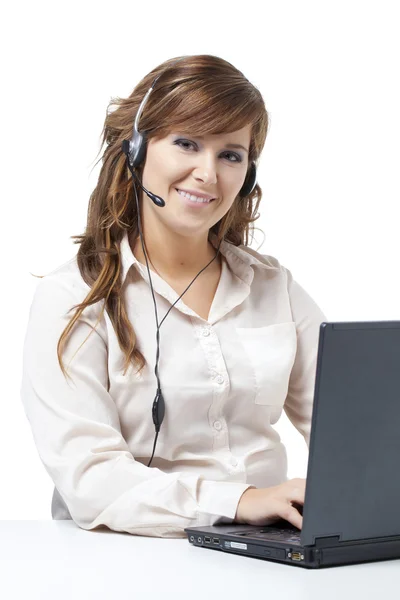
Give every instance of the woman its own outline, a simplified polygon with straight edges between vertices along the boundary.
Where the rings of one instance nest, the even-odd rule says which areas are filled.
[[[55,485],[52,507],[53,519],[72,519],[84,530],[101,526],[134,534],[165,537],[185,537],[184,527],[222,523],[268,524],[282,517],[301,529],[305,482],[302,478],[288,481],[286,450],[273,426],[284,411],[309,444],[319,326],[326,318],[317,305],[276,258],[260,254],[249,248],[249,232],[261,199],[261,188],[256,182],[256,167],[267,136],[268,116],[261,94],[233,65],[216,56],[200,55],[168,60],[146,75],[127,99],[113,99],[103,129],[104,156],[98,183],[91,196],[85,234],[75,237],[81,245],[75,257],[40,280],[33,299],[25,341],[21,395],[41,460]]]

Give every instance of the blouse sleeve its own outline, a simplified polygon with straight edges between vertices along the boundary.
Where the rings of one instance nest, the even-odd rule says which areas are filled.
[[[288,279],[288,292],[294,321],[296,325],[297,341],[297,350],[295,360],[290,377],[288,391],[284,406],[285,412],[291,422],[303,436],[308,447],[309,447],[317,358],[320,324],[328,319],[316,303],[304,289],[294,280],[290,271],[286,269]]]
[[[72,518],[80,528],[90,530],[102,524],[113,530],[158,537],[185,537],[184,527],[233,522],[241,495],[251,486],[245,483],[210,481],[199,475],[176,472],[166,473],[157,468],[150,468],[136,461],[121,433],[118,411],[108,389],[108,367],[107,332],[103,321],[95,328],[99,312],[93,306],[86,308],[67,339],[62,358],[72,379],[65,378],[58,363],[57,352],[58,339],[73,314],[70,308],[80,302],[76,288],[71,283],[49,275],[39,282],[32,301],[24,343],[21,392],[22,402],[41,461],[68,508]]]

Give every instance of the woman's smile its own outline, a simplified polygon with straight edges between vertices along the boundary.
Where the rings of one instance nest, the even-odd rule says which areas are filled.
[[[205,201],[200,199],[196,200],[193,200],[188,197],[184,194],[176,189],[177,194],[182,202],[187,206],[189,206],[193,208],[198,208],[198,209],[207,207],[208,206],[213,203],[215,199],[209,201]]]

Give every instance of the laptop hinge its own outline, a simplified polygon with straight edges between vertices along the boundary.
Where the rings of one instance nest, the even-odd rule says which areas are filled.
[[[321,548],[333,546],[339,545],[338,544],[340,540],[340,535],[334,535],[330,536],[327,536],[315,538],[315,545],[317,548]]]

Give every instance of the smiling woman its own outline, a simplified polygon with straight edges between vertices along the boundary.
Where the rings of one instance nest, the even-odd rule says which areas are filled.
[[[319,327],[324,315],[275,257],[259,254],[248,246],[261,197],[255,169],[267,136],[268,116],[261,94],[238,69],[220,57],[201,55],[168,60],[146,75],[127,98],[112,99],[103,128],[104,151],[98,182],[90,197],[85,233],[73,237],[80,246],[76,256],[39,281],[30,312],[24,350],[22,397],[42,462],[55,483],[51,516],[56,519],[72,519],[85,530],[102,526],[139,535],[185,537],[185,527],[233,521],[243,493],[251,487],[277,486],[286,480],[286,452],[273,426],[283,407],[308,442]],[[159,446],[155,446],[162,422]]]

